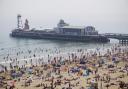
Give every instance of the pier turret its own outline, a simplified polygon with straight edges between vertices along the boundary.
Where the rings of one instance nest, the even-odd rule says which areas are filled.
[[[29,30],[29,26],[28,21],[26,18],[24,26],[24,30]]]
[[[65,23],[66,22],[62,19],[60,19],[59,23],[58,23],[56,28],[55,29],[57,33],[62,33],[62,27],[67,26],[69,26],[69,24]]]
[[[23,29],[22,20],[21,19],[21,15],[19,13],[17,16],[17,29]]]
[[[65,26],[69,26],[69,24],[65,23],[64,20],[61,19],[57,25],[58,28]]]

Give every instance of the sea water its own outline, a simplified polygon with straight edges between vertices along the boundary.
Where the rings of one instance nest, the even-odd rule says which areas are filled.
[[[96,43],[80,42],[76,42],[64,41],[50,40],[38,39],[22,38],[14,38],[9,36],[9,32],[5,33],[2,33],[0,39],[0,64],[4,64],[3,65],[11,63],[10,59],[16,59],[20,61],[33,59],[37,60],[35,59],[43,58],[43,59],[46,63],[48,60],[48,54],[51,57],[59,55],[68,56],[68,54],[77,52],[78,49],[94,51],[98,50],[99,51],[103,51],[103,50],[111,47],[116,44],[118,44],[118,41],[113,39],[111,39],[110,43]],[[36,55],[36,57],[33,56]],[[30,54],[29,52],[30,50]]]

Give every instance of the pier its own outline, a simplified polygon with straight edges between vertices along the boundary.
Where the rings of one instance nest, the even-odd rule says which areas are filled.
[[[128,34],[123,34],[111,33],[104,33],[106,34],[101,34],[109,38],[111,38],[119,40],[119,43],[124,44],[128,44]]]
[[[90,26],[73,26],[68,24],[63,20],[61,19],[57,25],[57,26],[51,29],[37,30],[39,29],[32,30],[34,29],[29,29],[29,24],[27,19],[26,19],[23,27],[21,23],[22,22],[21,17],[21,15],[18,15],[17,18],[17,28],[12,31],[11,36],[14,37],[30,38],[39,39],[43,39],[58,40],[74,41],[89,42],[108,42],[110,41],[107,37],[99,35],[98,31],[94,28],[96,27]]]

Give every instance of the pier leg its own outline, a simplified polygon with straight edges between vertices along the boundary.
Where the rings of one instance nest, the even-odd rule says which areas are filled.
[[[123,40],[119,40],[119,43],[122,44],[123,44]]]

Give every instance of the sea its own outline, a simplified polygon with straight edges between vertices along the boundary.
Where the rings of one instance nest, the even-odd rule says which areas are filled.
[[[12,62],[10,60],[16,59],[20,61],[21,60],[26,60],[32,58],[35,53],[36,57],[43,57],[43,59],[46,63],[48,60],[48,55],[52,55],[53,56],[59,54],[63,55],[75,52],[77,52],[78,49],[87,50],[93,50],[93,51],[106,49],[109,48],[110,48],[116,44],[118,44],[118,40],[114,39],[110,39],[110,42],[106,43],[96,43],[80,42],[63,41],[53,40],[36,39],[24,38],[14,38],[10,36],[11,31],[6,32],[0,33],[0,64],[6,65]],[[30,52],[32,53],[29,53]]]

